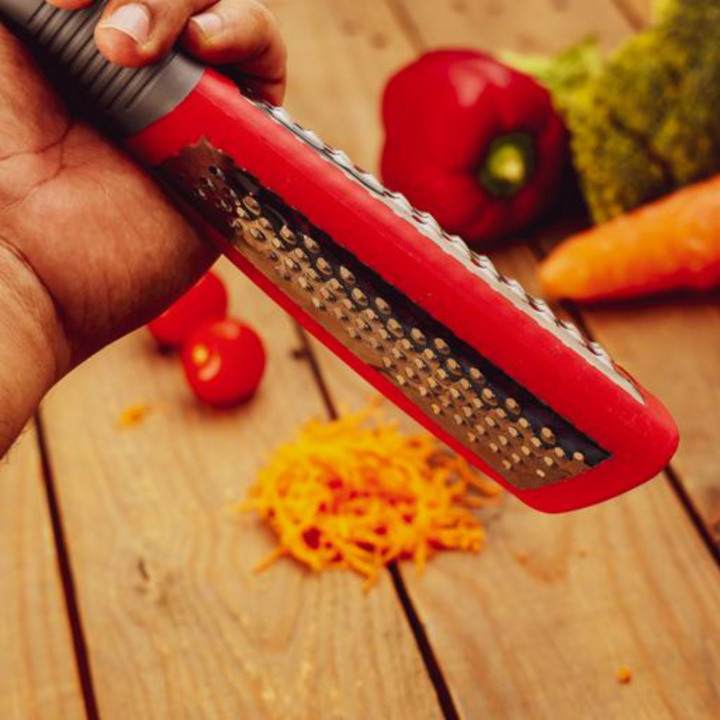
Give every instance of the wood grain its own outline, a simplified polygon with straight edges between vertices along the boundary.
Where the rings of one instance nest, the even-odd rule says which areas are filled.
[[[497,0],[388,0],[405,27],[424,47],[454,46],[475,48],[492,52],[502,49],[530,52],[552,53],[563,49],[588,36],[596,37],[604,49],[611,49],[632,32],[623,12],[609,0],[524,0],[514,3]]]
[[[720,297],[716,294],[692,299],[664,298],[657,302],[626,304],[584,309],[583,316],[593,334],[623,366],[666,404],[678,423],[681,436],[681,444],[672,466],[714,543],[720,548],[720,445],[713,429],[720,424]],[[551,0],[525,0],[520,9],[504,3],[420,0],[402,3],[398,0],[390,0],[399,4],[411,36],[430,46],[465,45],[472,47],[526,49],[553,51],[589,34],[595,34],[606,48],[613,47],[634,32],[622,4],[604,0],[578,2]],[[650,5],[639,0],[631,6],[639,25],[650,20]],[[552,243],[542,242],[546,249]]]
[[[403,577],[424,624],[461,717],[546,718],[566,717],[635,719],[692,718],[713,719],[720,696],[720,685],[714,669],[720,662],[720,622],[713,609],[720,600],[720,579],[714,564],[666,481],[661,478],[609,504],[563,516],[548,516],[534,512],[508,496],[499,509],[480,515],[489,528],[488,548],[479,556],[449,555],[432,561],[425,576],[418,578],[410,566],[401,568]],[[318,354],[334,400],[355,408],[366,402],[373,390],[324,350]],[[502,271],[516,276],[532,291],[534,254],[525,247],[496,253],[495,261]],[[629,686],[620,686],[615,675],[621,665],[629,665],[634,677]]]
[[[653,16],[653,9],[655,5],[659,0],[613,0],[614,3],[625,16],[628,22],[634,27],[639,29],[649,24]]]
[[[720,661],[719,626],[713,610],[720,598],[720,584],[714,564],[666,480],[660,479],[610,504],[562,517],[541,516],[508,497],[499,511],[484,513],[489,529],[488,549],[479,557],[448,555],[432,563],[425,578],[418,579],[411,569],[402,572],[462,718],[496,717],[519,718],[714,718],[720,697],[720,688],[714,669]],[[607,47],[631,32],[621,14],[602,2],[523,2],[521,7],[500,3],[440,2],[425,0],[389,1],[409,42],[430,46],[451,45],[554,49],[594,29]],[[354,406],[362,404],[374,391],[323,350],[317,352],[334,400]],[[518,245],[494,254],[502,271],[519,278],[530,290],[534,289],[535,253]],[[620,665],[629,665],[633,678],[629,685],[619,685],[615,675]],[[636,317],[621,322],[626,337],[634,334]],[[651,345],[651,356],[673,344]]]
[[[382,0],[359,3],[352,0],[310,0],[304,1],[268,0],[268,4],[280,21],[289,48],[290,60],[290,81],[287,105],[298,122],[304,123],[316,130],[324,140],[346,151],[356,162],[365,167],[373,167],[376,163],[381,135],[380,101],[383,87],[390,74],[412,59],[414,52],[404,36],[399,33],[392,12]]]
[[[611,305],[601,308],[586,308],[583,313],[587,325],[593,334],[630,373],[634,375],[666,404],[676,419],[681,433],[681,445],[672,467],[710,535],[720,548],[720,443],[715,441],[713,428],[720,424],[720,302],[717,294],[689,299],[672,297],[653,302]],[[413,35],[433,47],[457,43],[480,47],[531,48],[550,51],[594,31],[606,47],[614,46],[633,31],[616,4],[606,0],[579,2],[543,0],[525,0],[522,12],[511,11],[505,4],[448,2],[440,3],[421,0],[400,5]],[[649,20],[649,9],[638,4],[636,8],[644,22]]]
[[[710,538],[720,553],[720,443],[715,439],[713,430],[720,422],[720,294],[694,298],[664,298],[659,301],[593,309],[586,312],[588,325],[630,372],[640,378],[663,399],[676,419],[681,435],[681,445],[672,465],[691,503],[706,528]],[[624,0],[630,8],[630,19],[635,12],[635,26],[640,27],[649,23],[652,15],[652,0]]]
[[[58,574],[51,523],[45,499],[42,475],[35,434],[31,429],[24,435],[0,466],[0,640],[0,717],[4,720],[75,720],[85,716],[61,582]]]
[[[238,311],[261,331],[268,343],[270,363],[264,388],[254,403],[236,412],[221,414],[205,411],[192,401],[175,358],[157,355],[145,334],[135,334],[85,365],[52,394],[45,411],[56,483],[68,529],[67,533],[101,715],[107,718],[251,718],[255,719],[388,717],[399,718],[438,717],[437,703],[408,624],[387,577],[371,595],[363,594],[359,579],[341,573],[313,577],[288,560],[257,576],[252,568],[273,549],[272,539],[255,519],[230,512],[230,505],[245,495],[263,461],[276,444],[291,437],[301,421],[325,412],[307,362],[296,358],[297,334],[288,317],[232,271],[232,287]],[[140,427],[120,429],[117,420],[123,408],[139,401],[156,409]]]

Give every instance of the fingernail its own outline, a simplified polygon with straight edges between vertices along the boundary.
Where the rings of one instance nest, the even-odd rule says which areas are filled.
[[[195,23],[199,29],[201,33],[207,37],[211,37],[220,33],[225,25],[223,19],[219,14],[212,12],[207,12],[195,16],[191,18],[191,22]]]
[[[149,10],[145,5],[138,3],[130,3],[119,8],[101,23],[100,27],[104,29],[113,29],[122,33],[130,37],[138,44],[144,44],[148,39],[150,34],[151,16]]]

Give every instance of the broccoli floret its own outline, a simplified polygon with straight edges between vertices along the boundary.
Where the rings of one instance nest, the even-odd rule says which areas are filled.
[[[571,104],[565,115],[573,137],[574,160],[593,216],[597,221],[607,220],[684,185],[720,172],[720,124],[717,120],[717,109],[720,105],[720,3],[701,0],[673,0],[658,24],[629,40],[610,57],[602,72],[590,85],[582,103]]]
[[[652,7],[653,23],[658,24],[670,20],[680,13],[684,13],[688,11],[692,13],[704,12],[709,9],[713,10],[717,4],[717,0],[654,0]]]
[[[502,58],[519,69],[532,74],[549,89],[571,132],[574,163],[593,217],[600,223],[680,187],[720,172],[720,122],[717,118],[720,96],[720,0],[657,0],[654,26],[630,39],[603,62],[596,44],[587,40],[554,57],[506,55]]]
[[[676,70],[675,82],[677,89],[675,102],[669,103],[662,125],[653,137],[653,143],[659,155],[665,158],[671,170],[675,186],[681,186],[712,175],[720,171],[720,124],[717,119],[720,106],[720,3],[714,0],[712,5],[702,0],[694,0],[696,5],[686,0],[676,0],[677,6],[692,5],[695,11],[673,16],[657,30],[667,64],[673,64]],[[705,6],[701,11],[698,6]]]
[[[666,173],[661,164],[649,158],[641,143],[628,133],[619,131],[606,107],[574,106],[571,126],[583,128],[574,134],[572,140],[573,153],[582,189],[592,216],[598,222],[620,215],[630,206],[637,206],[647,201],[662,196],[666,187]]]
[[[676,0],[654,0],[652,7],[653,21],[656,22],[661,22],[668,18],[675,10],[677,4]]]

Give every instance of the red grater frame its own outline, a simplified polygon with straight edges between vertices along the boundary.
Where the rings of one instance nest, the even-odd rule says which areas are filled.
[[[669,414],[654,397],[636,385],[642,403],[594,367],[579,353],[569,352],[564,342],[468,271],[465,264],[427,240],[419,252],[417,230],[389,208],[379,208],[377,199],[346,177],[342,170],[323,159],[312,147],[300,143],[261,108],[241,96],[232,81],[208,69],[193,92],[170,113],[128,141],[131,150],[155,167],[204,139],[228,155],[289,204],[299,209],[325,232],[422,307],[434,317],[609,452],[610,457],[581,475],[538,488],[522,490],[505,481],[502,476],[432,421],[392,383],[364,363],[257,270],[217,232],[211,233],[229,257],[261,288],[370,383],[428,429],[531,506],[547,512],[561,512],[600,502],[644,482],[662,469],[678,443],[677,431]],[[478,309],[493,310],[478,322]],[[327,213],[326,206],[343,208],[341,212]],[[556,364],[562,363],[562,383]]]

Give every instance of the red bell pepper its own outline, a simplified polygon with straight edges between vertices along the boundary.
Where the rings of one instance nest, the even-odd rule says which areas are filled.
[[[461,235],[469,243],[482,243],[526,228],[546,208],[558,189],[567,156],[567,135],[562,120],[553,108],[550,94],[532,78],[502,64],[486,54],[467,50],[441,50],[426,54],[396,74],[389,82],[384,95],[383,108],[386,137],[382,160],[383,179],[390,188],[404,193],[415,206],[431,213],[447,231]]]

